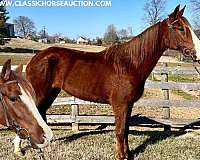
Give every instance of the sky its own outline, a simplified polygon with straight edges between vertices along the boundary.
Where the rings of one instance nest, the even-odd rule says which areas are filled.
[[[13,22],[13,18],[14,19],[19,16],[26,16],[30,18],[34,22],[38,32],[39,31],[42,30],[43,26],[45,26],[47,32],[51,35],[56,33],[60,33],[64,36],[71,38],[76,38],[79,36],[85,36],[89,38],[103,37],[107,27],[110,24],[114,24],[119,31],[124,28],[133,27],[133,34],[136,35],[140,33],[144,28],[144,23],[142,20],[144,13],[143,7],[146,0],[111,0],[112,3],[110,7],[37,7],[17,6],[7,7],[9,14],[10,18],[9,22]],[[186,4],[186,9],[184,14],[191,23],[192,17],[190,7],[188,0],[167,0],[165,12],[166,16],[167,15],[172,12],[177,5],[181,4],[182,8]],[[22,0],[27,1],[29,0]]]

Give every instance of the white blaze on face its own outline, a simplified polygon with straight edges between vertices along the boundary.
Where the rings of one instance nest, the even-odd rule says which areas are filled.
[[[46,141],[42,144],[35,144],[40,148],[41,148],[45,146],[47,142],[48,142],[52,139],[53,135],[52,130],[50,128],[43,119],[40,114],[37,108],[36,107],[35,103],[32,97],[29,92],[25,91],[21,86],[20,83],[19,85],[22,95],[20,95],[20,97],[23,102],[28,108],[28,109],[33,115],[37,121],[40,126],[43,130],[45,134],[44,136],[46,137],[45,140]]]
[[[192,38],[194,46],[194,48],[196,52],[197,59],[195,60],[200,60],[200,41],[192,29],[190,27],[191,35],[192,33]]]

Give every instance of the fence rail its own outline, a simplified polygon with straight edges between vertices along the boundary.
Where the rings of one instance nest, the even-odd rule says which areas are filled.
[[[169,90],[200,90],[200,83],[188,83],[172,82],[168,82],[168,75],[171,74],[193,74],[197,76],[197,71],[192,67],[167,67],[167,64],[165,64],[161,67],[156,67],[152,73],[161,75],[161,81],[157,82],[158,81],[153,81],[147,80],[146,85],[145,83],[145,88],[157,89],[161,89],[163,93],[163,99],[157,100],[159,99],[141,99],[133,105],[136,106],[157,106],[163,108],[163,119],[148,118],[141,116],[132,117],[130,121],[131,124],[142,124],[140,123],[149,124],[163,124],[169,126],[182,126],[198,122],[200,120],[188,120],[180,119],[172,120],[170,117],[170,107],[200,107],[200,100],[170,100],[169,95]],[[114,124],[114,116],[91,115],[93,116],[86,115],[88,116],[79,115],[79,105],[101,105],[99,104],[81,100],[77,98],[73,97],[59,97],[54,101],[53,105],[71,105],[72,110],[71,115],[47,115],[48,122],[52,124],[65,123],[72,123],[72,130],[78,130],[78,124],[101,124],[103,123]],[[16,68],[16,66],[12,66],[12,69]],[[25,72],[25,66],[23,70]],[[1,68],[3,66],[0,66],[0,70]],[[100,104],[105,105],[107,104]]]
[[[172,107],[189,107],[187,108],[195,107],[193,108],[198,107],[196,108],[200,107],[200,100],[167,100],[149,99],[141,99],[135,103],[134,106],[141,107],[149,106],[150,107],[156,106],[161,107],[165,106]],[[95,103],[87,101],[84,101],[77,98],[71,97],[65,97],[61,98],[56,98],[56,99],[53,104],[54,106],[59,105],[99,105],[104,106],[108,104],[103,104]]]

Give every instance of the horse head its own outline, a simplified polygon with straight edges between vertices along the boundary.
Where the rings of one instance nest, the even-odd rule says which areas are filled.
[[[165,41],[167,48],[176,50],[180,51],[183,55],[187,57],[191,57],[194,61],[200,61],[200,41],[192,29],[191,25],[190,24],[186,18],[183,15],[185,8],[184,6],[184,8],[180,10],[180,5],[178,5],[173,12],[169,15],[167,19],[164,20],[165,24],[166,22],[165,29],[161,32],[165,32],[166,33],[162,33],[166,35]]]
[[[45,146],[51,140],[53,135],[51,130],[42,118],[37,109],[35,103],[35,98],[34,100],[35,95],[34,91],[31,85],[28,81],[23,78],[22,73],[22,66],[19,66],[15,71],[11,70],[11,60],[8,60],[3,66],[0,76],[0,123],[14,130],[18,136],[22,139],[28,139],[31,143],[34,148],[41,148]]]

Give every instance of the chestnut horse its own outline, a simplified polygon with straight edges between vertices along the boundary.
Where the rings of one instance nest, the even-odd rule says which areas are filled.
[[[51,140],[53,135],[51,130],[46,123],[42,118],[37,109],[34,101],[35,97],[34,91],[30,83],[26,80],[22,78],[22,65],[18,67],[15,71],[11,70],[11,60],[8,60],[3,66],[0,76],[0,124],[4,125],[8,127],[16,132],[16,137],[13,142],[15,146],[14,151],[15,154],[22,155],[20,147],[21,139],[25,139],[29,140],[33,148],[41,148],[45,146]]]
[[[134,102],[135,102],[142,96],[145,82],[147,78],[155,66],[161,56],[165,50],[170,49],[178,50],[192,57],[196,61],[200,60],[200,42],[192,30],[190,25],[186,18],[183,16],[184,8],[179,11],[180,5],[165,19],[150,27],[140,34],[129,41],[122,44],[110,46],[104,50],[97,53],[88,52],[65,48],[55,47],[51,47],[40,52],[33,57],[27,66],[26,71],[27,78],[31,83],[36,92],[37,106],[44,119],[46,119],[46,112],[60,91],[62,89],[72,95],[81,99],[101,103],[106,103],[112,105],[115,117],[116,133],[116,147],[119,160],[128,158],[129,149],[128,144],[129,120]]]

